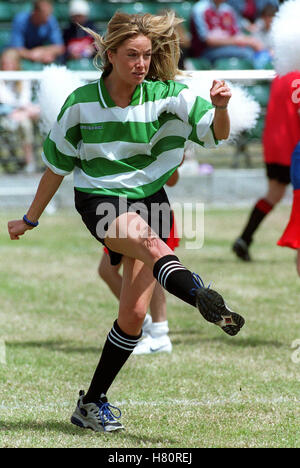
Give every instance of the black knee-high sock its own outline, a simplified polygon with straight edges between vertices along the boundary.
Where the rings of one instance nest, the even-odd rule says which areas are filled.
[[[251,243],[253,235],[263,220],[267,215],[273,208],[273,205],[265,199],[262,198],[256,203],[251,213],[247,224],[243,232],[240,237],[249,245]]]
[[[154,276],[164,289],[192,306],[196,306],[196,299],[193,293],[194,289],[198,287],[193,278],[193,274],[181,264],[177,256],[173,255],[168,255],[161,258],[155,263],[153,271]]]
[[[116,320],[107,337],[101,356],[100,360],[96,369],[94,375],[87,393],[83,398],[84,403],[94,402],[98,402],[101,394],[106,394],[113,381],[133,351],[141,336],[131,336],[124,333],[118,325]]]

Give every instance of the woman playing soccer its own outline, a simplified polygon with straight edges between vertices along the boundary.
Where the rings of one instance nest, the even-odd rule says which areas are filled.
[[[40,216],[60,185],[64,176],[74,171],[75,205],[84,222],[94,237],[107,247],[112,264],[117,265],[123,257],[123,277],[118,316],[109,332],[87,394],[81,391],[77,405],[71,419],[73,424],[98,431],[112,431],[124,428],[119,420],[120,412],[107,403],[106,393],[140,339],[142,325],[157,281],[169,292],[192,306],[197,307],[206,320],[219,326],[229,335],[236,335],[244,323],[244,318],[228,309],[222,297],[210,288],[205,288],[200,278],[185,268],[164,241],[168,238],[171,224],[171,209],[163,186],[182,161],[185,141],[191,140],[205,147],[214,146],[229,135],[230,125],[227,107],[231,92],[224,82],[214,80],[210,93],[212,104],[192,94],[187,86],[174,81],[180,52],[176,26],[180,21],[172,13],[161,16],[116,14],[111,18],[105,38],[92,32],[101,57],[103,73],[99,80],[76,89],[67,99],[44,145],[43,159],[48,167],[41,179],[35,198],[23,219],[10,221],[8,227],[11,239],[17,239],[27,231],[37,226]]]
[[[158,282],[155,286],[149,306],[151,315],[147,314],[143,323],[142,330],[144,338],[139,341],[133,352],[134,355],[168,352],[172,352],[172,344],[168,334],[169,330],[167,316],[167,310],[166,297],[163,289]],[[122,287],[122,276],[120,273],[121,262],[119,265],[112,266],[110,262],[108,249],[104,247],[104,253],[99,264],[98,271],[100,277],[104,280],[119,301]],[[173,219],[169,236],[165,243],[174,251],[179,245],[180,240],[178,237],[175,220],[174,213],[172,213]],[[179,174],[177,169],[171,176],[166,183],[167,186],[175,186],[179,179]]]

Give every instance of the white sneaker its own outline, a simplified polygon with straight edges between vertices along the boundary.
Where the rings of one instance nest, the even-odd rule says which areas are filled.
[[[172,344],[168,334],[157,337],[152,337],[149,335],[140,341],[135,348],[132,354],[136,355],[147,354],[151,354],[165,352],[171,353],[172,349]]]
[[[83,428],[88,428],[98,432],[110,432],[122,429],[124,429],[123,425],[117,421],[121,416],[121,411],[117,408],[109,404],[105,395],[101,395],[101,398],[98,403],[83,403],[84,391],[79,391],[79,399],[75,410],[71,418],[73,424]],[[112,412],[112,408],[118,412],[117,415]]]

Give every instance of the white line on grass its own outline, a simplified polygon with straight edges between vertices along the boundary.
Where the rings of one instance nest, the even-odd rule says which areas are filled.
[[[129,400],[113,401],[113,405],[124,407],[146,406],[163,407],[169,407],[180,406],[189,407],[194,406],[199,407],[222,406],[246,404],[248,405],[263,404],[271,405],[276,404],[293,403],[298,404],[300,403],[300,399],[295,397],[287,397],[289,396],[282,397],[266,398],[262,397],[250,398],[243,398],[232,394],[232,398],[222,399],[217,398],[208,400],[202,400],[170,399],[163,399],[158,401],[134,400]],[[51,402],[43,404],[39,404],[34,401],[31,403],[19,402],[6,404],[4,401],[0,405],[0,410],[17,410],[21,408],[25,410],[29,409],[32,411],[37,411],[64,408],[73,408],[74,404],[66,401],[58,401],[57,403]]]

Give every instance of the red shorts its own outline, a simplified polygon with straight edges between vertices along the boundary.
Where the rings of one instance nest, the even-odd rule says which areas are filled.
[[[169,237],[166,242],[167,245],[174,251],[176,247],[178,247],[180,244],[180,239],[178,236],[175,219],[173,211],[172,210],[173,220],[173,221],[169,236]],[[108,250],[105,246],[104,249],[103,249],[106,254],[108,254]]]
[[[298,190],[294,190],[293,199],[293,203],[290,218],[287,226],[283,234],[279,240],[278,239],[277,245],[285,247],[289,247],[295,249],[300,249],[300,189],[296,189]]]

